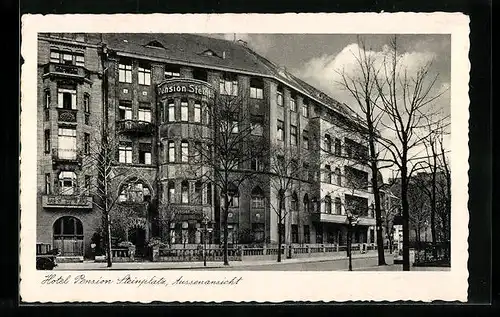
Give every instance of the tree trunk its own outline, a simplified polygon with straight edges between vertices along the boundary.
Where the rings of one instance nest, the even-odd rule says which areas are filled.
[[[282,231],[282,213],[283,199],[281,193],[279,196],[279,201],[278,205],[279,209],[278,214],[278,247],[277,262],[281,262],[281,248],[282,242],[281,244],[283,232]]]
[[[228,201],[229,195],[227,194],[227,190],[226,189],[224,206],[223,215],[223,248],[224,254],[223,259],[224,265],[229,265],[228,258],[228,217],[229,199]]]
[[[432,180],[431,197],[431,231],[432,243],[434,246],[437,241],[436,236],[436,223],[435,219],[436,211],[436,188],[437,184],[436,183],[437,161],[437,155],[434,148],[434,144],[432,144],[433,160]],[[437,249],[433,247],[433,254],[434,258],[437,258]]]
[[[376,230],[377,247],[378,255],[378,265],[386,265],[384,254],[384,244],[382,230],[382,219],[381,210],[380,193],[378,181],[378,174],[379,172],[377,162],[377,154],[375,150],[375,142],[374,137],[375,133],[373,125],[372,114],[371,109],[371,100],[368,98],[366,101],[367,108],[366,115],[367,125],[368,123],[370,158],[370,165],[372,176],[371,180],[375,206]]]
[[[409,254],[410,256],[409,247],[409,204],[407,195],[408,193],[408,181],[407,170],[406,165],[401,168],[401,190],[402,210],[402,214],[403,222],[402,226],[403,232],[403,271],[410,271],[410,261]]]

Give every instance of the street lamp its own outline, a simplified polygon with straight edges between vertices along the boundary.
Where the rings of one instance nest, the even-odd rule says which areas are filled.
[[[349,267],[349,271],[352,271],[352,233],[353,228],[357,225],[358,221],[358,216],[353,214],[352,212],[348,211],[347,215],[348,229],[348,247]]]
[[[207,227],[208,223],[210,220],[207,215],[204,215],[202,222],[203,224],[203,253],[204,265],[206,268],[206,248],[207,232],[212,232],[212,228],[209,228]]]

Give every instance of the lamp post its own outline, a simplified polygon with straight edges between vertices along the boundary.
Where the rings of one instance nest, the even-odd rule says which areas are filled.
[[[352,230],[357,223],[358,221],[358,216],[349,211],[347,214],[348,228],[348,247],[349,267],[349,271],[352,271]]]
[[[204,265],[206,268],[206,248],[207,232],[211,232],[211,228],[209,228],[207,227],[209,220],[208,216],[206,215],[205,214],[202,221],[203,223],[203,253]]]

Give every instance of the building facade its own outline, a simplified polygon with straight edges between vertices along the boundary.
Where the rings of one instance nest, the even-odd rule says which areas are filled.
[[[116,142],[116,155],[114,159],[112,192],[116,197],[116,208],[125,218],[117,217],[112,225],[125,227],[121,240],[125,239],[140,247],[156,236],[172,244],[200,244],[204,238],[200,230],[206,222],[214,229],[206,239],[211,243],[220,243],[222,234],[221,193],[215,185],[200,179],[200,173],[210,172],[211,166],[196,163],[196,152],[205,139],[210,139],[214,129],[213,110],[219,97],[225,95],[240,98],[239,108],[245,119],[237,124],[252,126],[252,135],[271,147],[285,148],[295,158],[303,173],[294,180],[285,201],[284,242],[302,244],[347,243],[347,213],[358,215],[358,221],[353,233],[355,242],[375,243],[373,197],[369,187],[370,171],[363,163],[367,156],[367,148],[362,136],[343,127],[359,125],[352,111],[251,50],[244,42],[235,42],[187,34],[40,34],[38,41],[38,161],[37,234],[38,242],[49,243],[69,256],[86,256],[90,254],[90,246],[102,236],[102,213],[95,205],[93,191],[97,176],[92,168],[91,152],[100,146],[103,128]],[[257,171],[259,176],[230,188],[231,196],[228,215],[229,243],[278,243],[277,191],[273,183],[277,176],[264,164],[252,159],[240,168]]]

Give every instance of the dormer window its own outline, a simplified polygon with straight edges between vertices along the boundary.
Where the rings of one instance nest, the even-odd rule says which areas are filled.
[[[165,47],[159,42],[155,40],[154,40],[150,42],[145,45],[147,47],[154,48],[165,49]]]
[[[204,50],[206,51],[202,52],[202,55],[209,56],[217,56],[217,54],[211,50]]]

